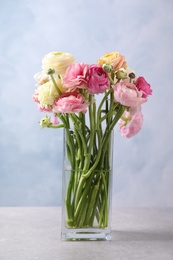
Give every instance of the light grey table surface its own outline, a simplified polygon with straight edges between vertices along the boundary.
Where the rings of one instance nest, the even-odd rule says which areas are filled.
[[[150,208],[122,208],[114,209],[112,213],[112,224],[113,236],[111,241],[61,241],[60,235],[61,229],[61,209],[56,207],[32,208],[24,208],[9,207],[0,209],[0,260],[34,260],[38,259],[43,260],[93,260],[111,259],[120,260],[134,260],[138,259],[153,260],[173,260],[173,208],[160,208],[156,209]]]

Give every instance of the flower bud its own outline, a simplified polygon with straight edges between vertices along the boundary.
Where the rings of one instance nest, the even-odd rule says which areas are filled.
[[[46,115],[46,117],[40,120],[39,124],[40,124],[42,128],[49,127],[53,124],[52,123],[49,117]]]
[[[131,72],[130,74],[129,72],[129,77],[130,79],[134,79],[136,77],[135,74],[136,73]]]
[[[48,75],[54,74],[55,72],[55,70],[50,68],[49,69],[47,72]]]
[[[113,68],[114,67],[110,64],[103,64],[102,67],[103,70],[108,73],[112,72]]]
[[[127,73],[125,71],[121,70],[120,70],[116,72],[116,77],[118,80],[127,78]]]

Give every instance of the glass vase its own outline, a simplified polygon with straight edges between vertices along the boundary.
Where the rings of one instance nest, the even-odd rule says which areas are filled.
[[[61,236],[62,240],[111,240],[111,209],[112,187],[112,168],[113,146],[113,130],[106,129],[92,130],[88,129],[83,130],[78,128],[76,129],[64,129],[64,153],[62,181],[62,219]]]

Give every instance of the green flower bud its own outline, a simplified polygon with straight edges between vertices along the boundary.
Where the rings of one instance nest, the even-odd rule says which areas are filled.
[[[103,64],[102,67],[105,72],[109,73],[113,71],[113,66],[110,64]]]
[[[39,124],[40,124],[42,128],[49,127],[52,125],[51,121],[50,120],[50,116],[49,118],[46,114],[46,117],[40,120]]]
[[[127,73],[125,71],[121,70],[120,70],[116,72],[116,77],[118,80],[127,78]]]
[[[50,68],[49,69],[47,72],[48,75],[51,75],[55,73],[55,70]]]

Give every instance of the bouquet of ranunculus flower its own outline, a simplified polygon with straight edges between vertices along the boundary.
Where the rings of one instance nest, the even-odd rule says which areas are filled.
[[[147,96],[153,94],[150,86],[143,77],[137,77],[133,70],[128,67],[124,56],[116,52],[106,54],[98,60],[97,64],[78,63],[71,54],[62,52],[51,52],[44,57],[42,61],[42,72],[36,73],[35,78],[37,84],[37,88],[33,96],[33,100],[38,103],[39,110],[45,112],[49,112],[51,116],[46,115],[40,122],[41,127],[56,128],[65,128],[67,157],[70,164],[70,171],[71,173],[66,196],[67,225],[72,228],[93,226],[104,227],[108,226],[108,197],[110,162],[109,158],[110,154],[111,138],[111,133],[117,123],[120,125],[120,133],[127,138],[132,137],[140,131],[143,121],[143,116],[141,110],[141,105],[147,101]],[[98,95],[101,97],[98,105],[96,100]]]

